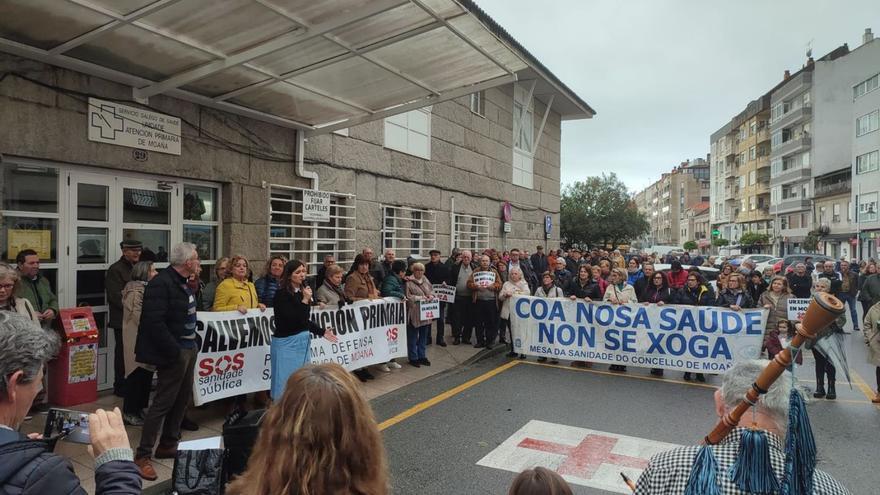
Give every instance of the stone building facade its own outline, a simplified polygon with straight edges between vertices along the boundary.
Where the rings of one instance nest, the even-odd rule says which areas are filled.
[[[64,55],[58,57],[43,47],[0,38],[0,173],[0,256],[9,263],[22,248],[35,248],[63,307],[91,305],[100,331],[98,370],[100,388],[112,383],[112,336],[104,331],[108,309],[104,292],[104,271],[120,257],[119,242],[136,238],[164,267],[171,246],[184,240],[197,244],[206,281],[219,258],[240,253],[248,258],[255,277],[263,275],[265,261],[274,253],[305,260],[313,273],[329,253],[347,268],[361,248],[395,248],[398,258],[425,258],[434,247],[446,255],[453,248],[534,248],[536,244],[558,245],[559,233],[561,127],[564,120],[591,118],[595,112],[478,8],[449,3],[449,22],[469,22],[470,31],[446,33],[458,44],[433,55],[442,56],[455,49],[470,56],[455,60],[465,68],[512,55],[499,65],[509,74],[452,72],[438,64],[425,68],[421,78],[457,78],[423,100],[390,92],[397,100],[363,117],[340,119],[338,108],[367,106],[340,96],[339,87],[354,84],[344,70],[324,88],[307,89],[333,103],[323,107],[306,98],[253,101],[256,109],[223,103],[196,93],[209,90],[196,84],[137,98],[147,82],[134,66],[103,67]],[[179,154],[111,144],[90,138],[98,130],[114,137],[131,129],[117,111],[129,111],[179,124]],[[443,19],[413,17],[413,32],[381,32],[389,46],[448,29]],[[298,127],[282,116],[266,113],[275,107],[308,110],[322,126]],[[414,12],[416,5],[384,0],[363,7],[365,16]],[[319,220],[307,219],[304,206],[312,197],[328,203],[327,215]],[[356,22],[354,11],[324,22],[341,26]],[[399,83],[400,74],[383,68],[386,83]],[[114,31],[110,28],[76,39],[84,42]],[[332,56],[322,63],[331,68],[340,58]],[[166,29],[156,35],[174,38]]]

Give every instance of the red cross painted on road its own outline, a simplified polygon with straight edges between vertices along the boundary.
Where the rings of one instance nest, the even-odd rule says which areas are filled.
[[[618,438],[589,434],[576,446],[567,445],[530,438],[523,439],[518,445],[519,447],[562,455],[567,457],[557,470],[558,474],[575,476],[582,479],[591,479],[599,467],[605,463],[626,467],[644,469],[648,467],[648,461],[644,459],[611,453],[618,440]]]

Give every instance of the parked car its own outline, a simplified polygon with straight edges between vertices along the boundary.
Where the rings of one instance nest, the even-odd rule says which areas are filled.
[[[776,258],[776,256],[769,254],[748,254],[743,256],[743,261],[753,261],[756,265],[770,261],[772,259]]]
[[[768,267],[773,267],[774,273],[778,273],[776,266],[778,263],[781,267],[782,258],[773,258],[763,262],[756,263],[756,270],[763,273],[764,269]]]
[[[786,255],[783,259],[782,267],[780,273],[788,274],[793,270],[793,265],[803,262],[808,258],[811,258],[814,265],[828,261],[834,261],[833,259],[822,254],[814,253],[801,253],[797,254]]]

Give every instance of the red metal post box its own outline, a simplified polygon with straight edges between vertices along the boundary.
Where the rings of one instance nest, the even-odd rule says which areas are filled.
[[[48,389],[49,402],[64,407],[97,401],[97,376],[98,330],[91,307],[62,308],[55,324],[62,344],[58,357],[49,364],[49,377]]]

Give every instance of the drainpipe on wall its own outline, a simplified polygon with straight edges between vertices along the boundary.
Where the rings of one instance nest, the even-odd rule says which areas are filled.
[[[310,189],[318,190],[319,186],[319,177],[316,171],[308,171],[304,169],[304,148],[305,138],[304,131],[300,130],[296,130],[296,159],[295,174],[298,176],[310,180]]]
[[[450,205],[450,252],[450,256],[455,246],[455,200],[454,196],[450,198],[451,207]]]

